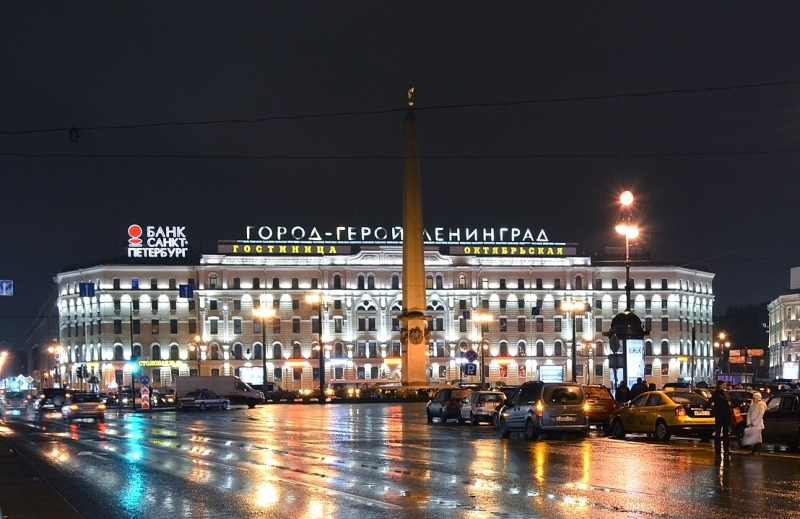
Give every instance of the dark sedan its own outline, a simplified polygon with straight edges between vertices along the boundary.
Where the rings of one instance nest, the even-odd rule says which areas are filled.
[[[762,432],[762,439],[764,443],[775,445],[784,445],[790,450],[800,450],[800,393],[788,392],[772,396],[766,403],[767,409],[763,418],[765,428]],[[741,431],[739,437],[741,442]]]

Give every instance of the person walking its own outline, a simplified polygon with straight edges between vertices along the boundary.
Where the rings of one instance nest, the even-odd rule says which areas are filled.
[[[748,429],[752,428],[756,430],[755,443],[752,444],[750,455],[760,455],[762,439],[762,431],[764,427],[763,417],[766,410],[766,404],[762,401],[762,396],[760,392],[755,392],[753,395],[753,399],[747,413],[747,425]]]
[[[730,439],[729,434],[731,415],[731,409],[732,403],[729,395],[727,392],[727,383],[723,380],[719,380],[713,393],[707,404],[714,407],[715,427],[715,438],[714,442],[715,454],[719,456],[724,452],[725,456],[730,454]]]
[[[630,393],[628,388],[624,382],[620,381],[618,385],[617,389],[615,393],[615,399],[617,403],[621,405],[629,401],[630,397]]]
[[[631,400],[635,398],[643,393],[647,391],[647,385],[643,381],[641,377],[638,377],[636,383],[632,387],[630,391],[630,398]]]

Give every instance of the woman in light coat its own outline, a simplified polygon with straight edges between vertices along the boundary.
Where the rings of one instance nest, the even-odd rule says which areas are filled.
[[[748,428],[756,429],[757,433],[756,443],[753,444],[750,454],[753,455],[760,455],[762,439],[762,434],[761,432],[764,428],[763,416],[766,410],[766,404],[763,402],[761,393],[755,392],[753,395],[753,399],[747,413],[747,424]]]

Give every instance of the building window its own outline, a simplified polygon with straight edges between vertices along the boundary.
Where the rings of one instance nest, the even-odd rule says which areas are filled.
[[[157,282],[157,278],[151,278],[150,281],[150,289],[152,290],[156,290],[158,289]]]
[[[210,333],[215,335],[218,334],[218,320],[216,319],[212,319],[209,321]]]
[[[612,281],[612,290],[617,290],[619,289],[618,280],[617,278],[613,278]]]
[[[233,309],[239,311],[241,310],[241,300],[239,299],[235,299],[233,302]]]
[[[151,332],[154,336],[155,335],[159,333],[159,320],[155,319],[154,319],[152,320],[151,321]]]
[[[300,318],[296,318],[298,317],[292,319],[292,332],[296,334],[301,332],[300,331]]]
[[[648,299],[646,300],[645,301],[645,307],[647,311],[650,311],[652,306],[652,301]]]
[[[343,319],[334,319],[334,332],[337,333],[342,333],[342,325]]]
[[[666,311],[668,309],[667,305],[668,301],[666,299],[662,299],[661,304],[661,306],[662,310]]]
[[[525,332],[526,330],[526,321],[525,317],[519,317],[517,318],[518,326],[518,332]]]
[[[157,299],[153,299],[152,301],[151,299],[151,308],[154,313],[158,312],[159,304],[157,303],[159,303]]]
[[[113,278],[112,285],[113,289],[116,290],[120,290],[121,288],[120,282],[120,278]]]
[[[524,278],[518,278],[517,285],[517,289],[521,290],[525,288]]]
[[[506,300],[507,299],[503,298],[499,300],[499,307],[501,310],[505,310],[506,308]]]
[[[504,290],[506,289],[506,278],[500,278],[499,281],[499,289]]]
[[[661,289],[663,290],[667,290],[668,288],[668,281],[666,278],[662,278],[661,281]]]
[[[439,289],[443,289],[443,276],[439,275],[437,275],[436,278],[436,288]]]
[[[254,289],[260,289],[260,278],[256,277],[254,279],[253,277],[252,284]]]
[[[583,289],[582,282],[582,277],[580,276],[576,276],[575,281],[575,289],[577,290],[581,290]]]
[[[391,288],[397,291],[400,287],[400,280],[399,276],[395,274],[395,275],[392,276]]]
[[[559,278],[555,278],[554,281],[554,289],[559,290],[557,289],[561,289],[561,279]]]
[[[646,278],[645,281],[645,290],[651,290],[652,288],[652,282],[650,278]]]
[[[463,317],[459,319],[459,332],[462,333],[466,333],[467,331],[467,320]]]
[[[122,324],[121,319],[114,319],[113,324],[113,333],[116,335],[120,335],[122,332]]]
[[[434,280],[433,276],[429,275],[426,278],[426,288],[429,289],[433,289],[434,287]]]
[[[113,300],[113,308],[115,312],[119,312],[121,309],[121,301],[117,299]]]
[[[583,322],[583,317],[581,316],[577,316],[573,319],[575,319],[575,329],[576,333],[583,333],[584,329]]]
[[[370,275],[367,278],[367,289],[372,290],[376,289],[375,288],[375,280],[374,276]]]
[[[191,334],[196,334],[197,332],[197,323],[196,319],[192,318],[188,320],[188,333]]]
[[[139,319],[135,319],[133,320],[132,321],[132,325],[133,333],[136,335],[141,333],[140,328],[140,321]]]
[[[594,288],[598,290],[602,290],[603,288],[603,283],[602,279],[599,278],[595,280]]]
[[[537,278],[536,281],[536,289],[543,289],[543,279],[541,278]]]
[[[273,334],[277,334],[281,333],[281,322],[280,318],[273,318],[272,321],[273,326],[272,327]]]
[[[272,289],[275,290],[280,289],[280,281],[278,277],[273,277],[272,280]]]
[[[317,279],[316,277],[311,279],[311,288],[313,289],[317,289],[319,288],[318,281],[318,277]]]
[[[337,274],[333,276],[333,288],[336,289],[341,289],[342,287],[342,279],[341,275]]]
[[[188,310],[190,311],[194,311],[196,307],[196,303],[194,299],[189,299],[188,302]]]
[[[299,289],[299,279],[297,278],[292,278],[291,281],[291,289]]]
[[[483,278],[481,282],[481,288],[485,290],[489,288],[488,283],[489,285],[488,280],[487,278]]]
[[[234,328],[234,334],[241,334],[242,332],[242,319],[235,319],[233,320]]]
[[[178,332],[178,320],[176,319],[170,319],[170,334],[177,334]]]
[[[282,381],[282,369],[280,368],[274,368],[273,371],[273,377],[274,381]]]
[[[502,334],[503,333],[507,332],[507,318],[505,317],[500,317],[499,320],[499,330]]]
[[[561,317],[555,317],[554,320],[554,330],[557,334],[558,333],[562,331],[562,321]]]
[[[458,278],[458,288],[461,289],[466,289],[467,287],[467,279],[465,275],[461,274]]]
[[[138,278],[132,278],[131,281],[131,286],[133,290],[138,290],[139,288],[139,282]]]
[[[537,317],[536,320],[536,331],[539,332],[544,332],[544,318],[542,317]]]
[[[293,299],[292,302],[292,309],[295,310],[299,310],[300,308],[300,300],[298,299]]]
[[[666,318],[662,318],[661,323],[662,321],[662,331],[669,331],[669,319],[665,317]]]

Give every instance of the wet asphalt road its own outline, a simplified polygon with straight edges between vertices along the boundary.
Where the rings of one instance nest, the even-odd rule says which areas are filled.
[[[14,443],[29,463],[85,518],[160,517],[375,518],[567,517],[571,519],[607,517],[700,517],[704,518],[793,517],[800,515],[800,455],[778,451],[754,457],[737,448],[729,459],[714,460],[712,443],[676,438],[665,444],[638,435],[622,441],[601,437],[582,439],[552,438],[530,442],[516,437],[501,441],[491,425],[427,424],[422,403],[395,404],[276,405],[256,408],[206,412],[108,413],[106,425],[84,422],[67,426],[55,414],[39,422],[24,412],[6,417],[2,433],[4,441]]]

